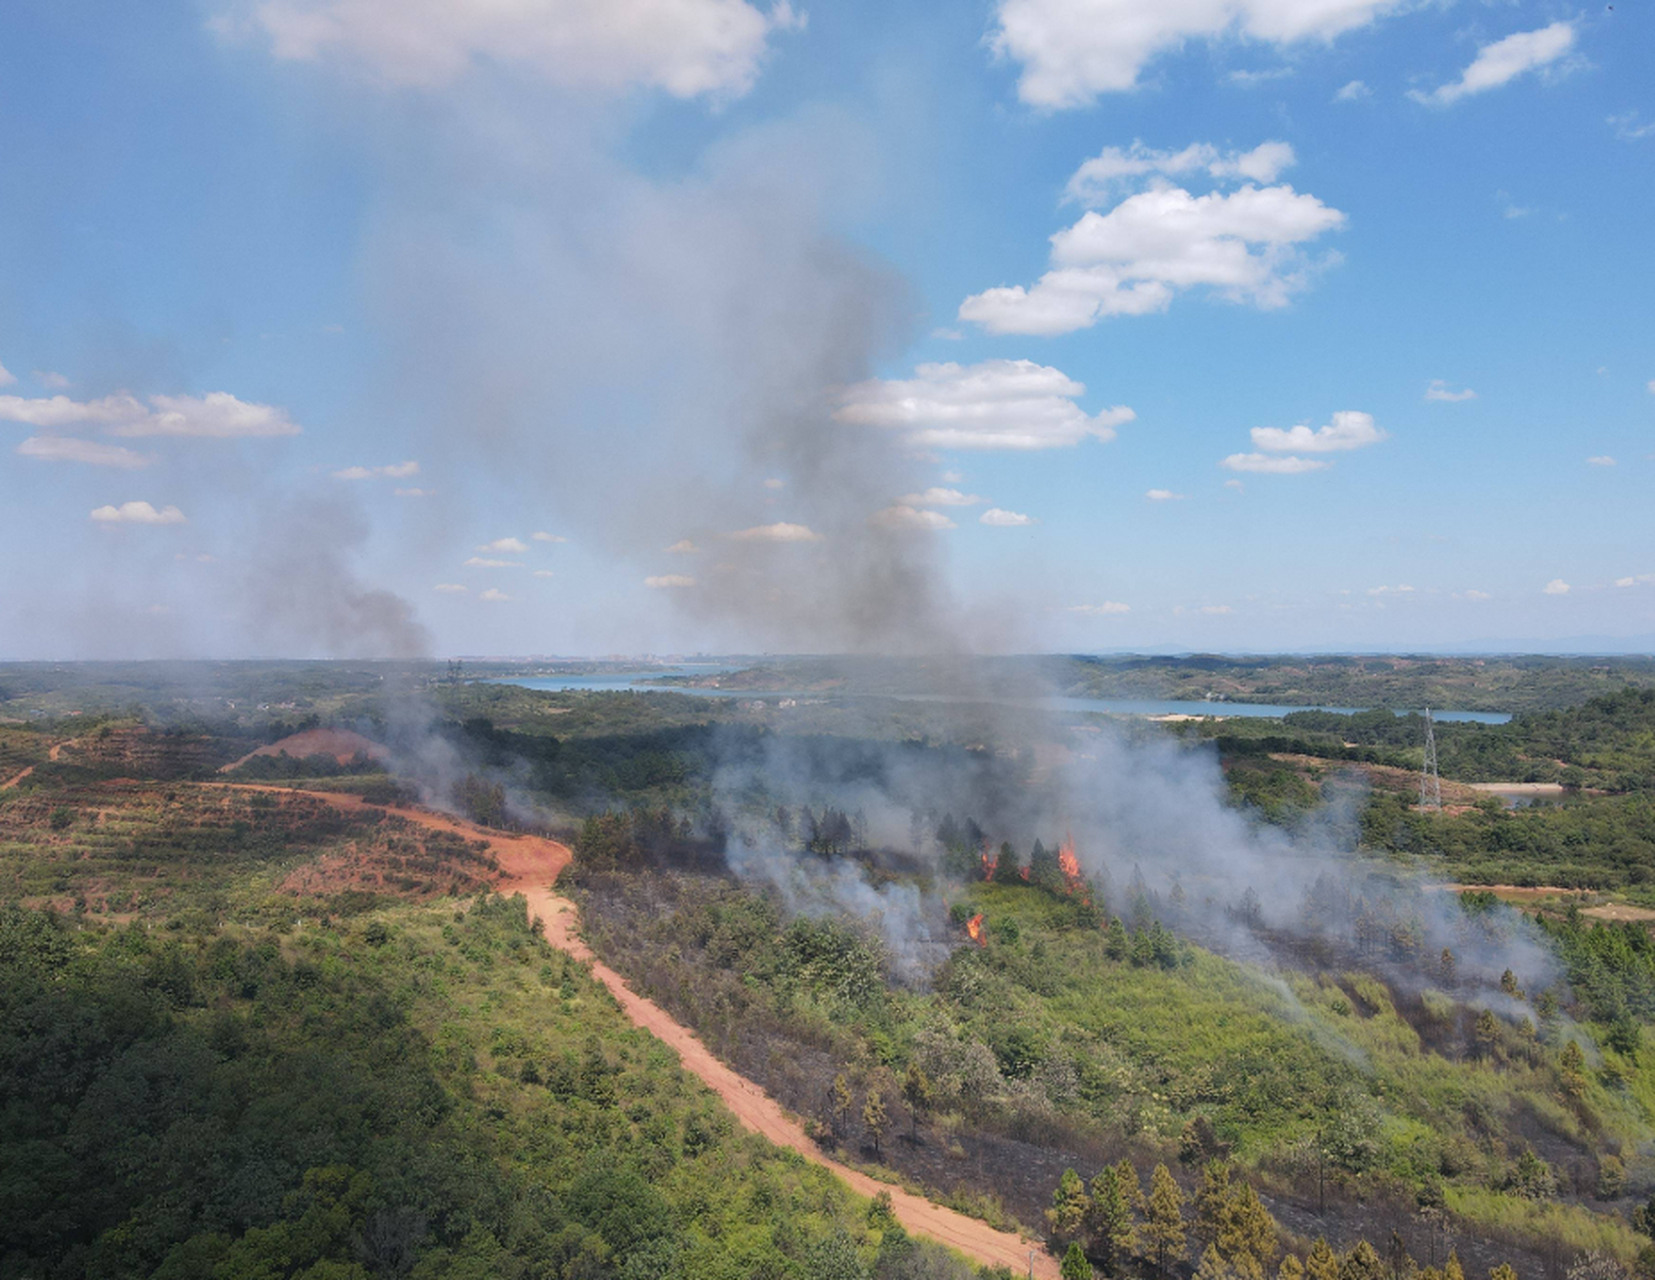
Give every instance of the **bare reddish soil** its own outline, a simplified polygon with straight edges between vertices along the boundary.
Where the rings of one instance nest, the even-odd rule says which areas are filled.
[[[256,756],[272,756],[285,754],[297,760],[314,755],[329,755],[342,765],[360,753],[379,762],[389,759],[388,748],[359,734],[346,730],[319,728],[300,732],[263,746],[224,767],[220,772],[228,772]]]
[[[651,1001],[633,992],[617,973],[596,959],[579,936],[579,917],[574,904],[554,891],[555,880],[573,856],[565,845],[540,837],[499,833],[426,810],[398,806],[397,814],[427,828],[487,842],[501,869],[500,889],[525,895],[531,914],[539,919],[548,942],[590,965],[593,976],[605,985],[634,1024],[650,1032],[679,1054],[685,1068],[714,1090],[745,1127],[833,1172],[863,1196],[889,1192],[896,1216],[906,1229],[949,1245],[982,1264],[1007,1266],[1020,1275],[1031,1269],[1037,1280],[1058,1280],[1059,1264],[1037,1243],[1003,1231],[880,1181],[826,1157],[794,1118],[758,1086],[721,1063],[692,1032]],[[349,794],[297,792],[347,808],[361,807],[365,802]],[[248,788],[295,794],[285,787]]]

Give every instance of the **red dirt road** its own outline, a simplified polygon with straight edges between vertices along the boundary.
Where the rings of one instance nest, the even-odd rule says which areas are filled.
[[[501,868],[500,890],[523,893],[550,944],[589,964],[594,977],[611,992],[632,1022],[678,1052],[684,1067],[712,1089],[745,1127],[825,1168],[867,1197],[888,1191],[897,1218],[907,1230],[947,1244],[981,1264],[1008,1266],[1019,1276],[1032,1272],[1037,1280],[1059,1280],[1059,1262],[1038,1245],[863,1174],[827,1157],[788,1113],[763,1090],[719,1061],[690,1029],[678,1023],[660,1006],[631,990],[619,974],[600,962],[578,935],[579,917],[574,904],[554,891],[555,880],[572,858],[567,846],[541,837],[507,835],[421,809],[396,807],[397,815],[430,828],[487,841]],[[362,807],[361,798],[331,793],[296,792],[348,808]],[[288,789],[272,787],[242,787],[279,792]]]

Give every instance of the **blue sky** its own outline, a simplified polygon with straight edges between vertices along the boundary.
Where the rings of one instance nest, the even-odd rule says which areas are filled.
[[[1646,6],[1341,0],[1005,0],[975,5],[753,5],[741,0],[261,0],[119,6],[25,0],[0,9],[0,435],[8,564],[0,653],[8,657],[888,648],[1306,650],[1525,644],[1655,636],[1655,76],[1655,17]]]

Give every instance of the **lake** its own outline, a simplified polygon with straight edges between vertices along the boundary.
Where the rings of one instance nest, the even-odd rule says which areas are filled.
[[[506,678],[485,681],[551,691],[587,691],[676,692],[692,696],[755,699],[847,696],[805,691],[749,691],[683,686],[661,687],[640,682],[670,676],[712,675],[736,668],[709,666],[659,667],[636,671]],[[1265,718],[1278,718],[1292,712],[1314,710],[1350,714],[1367,709],[1316,705],[1282,705],[1186,700],[1052,697],[1032,699],[976,699],[1016,706],[1034,706],[1053,710],[1140,716],[1190,715]],[[1501,724],[1511,720],[1510,714],[1432,709],[1434,720]],[[849,695],[894,697],[900,700],[940,702],[953,700],[944,694],[915,694],[911,695]]]

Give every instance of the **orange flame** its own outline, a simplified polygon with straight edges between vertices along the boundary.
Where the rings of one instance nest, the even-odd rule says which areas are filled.
[[[967,922],[966,927],[968,934],[972,940],[982,947],[987,945],[983,927],[983,915],[979,912]]]
[[[984,876],[984,881],[993,881],[998,862],[998,854],[994,852],[990,841],[985,841],[981,857]]]
[[[1090,906],[1090,897],[1077,858],[1072,834],[1066,833],[1066,837],[1058,852],[1058,862],[1060,871],[1065,881],[1066,891],[1071,897],[1078,894],[1086,905]]]

